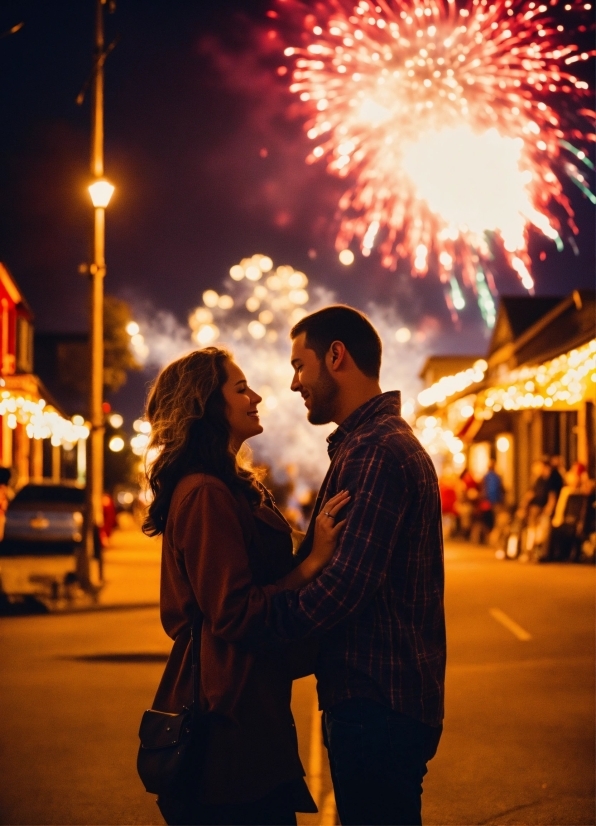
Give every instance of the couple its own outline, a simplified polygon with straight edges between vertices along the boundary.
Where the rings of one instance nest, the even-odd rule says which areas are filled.
[[[146,472],[153,496],[144,527],[146,534],[163,536],[161,612],[163,626],[174,642],[154,703],[155,710],[179,712],[192,701],[190,629],[197,614],[202,621],[195,650],[199,661],[200,702],[210,721],[201,764],[186,799],[159,797],[158,804],[167,824],[296,824],[295,811],[317,811],[304,780],[290,705],[292,679],[315,672],[338,813],[342,824],[420,824],[422,782],[427,762],[436,751],[442,729],[445,652],[441,518],[437,478],[430,459],[400,415],[399,392],[380,392],[381,341],[366,316],[347,306],[329,306],[302,319],[292,330],[292,389],[302,395],[311,424],[337,423],[338,427],[328,438],[330,465],[318,496],[310,525],[296,556],[292,553],[291,530],[266,489],[237,456],[243,442],[262,432],[257,410],[260,399],[228,352],[212,347],[190,353],[166,367],[155,381],[146,408],[157,458]]]

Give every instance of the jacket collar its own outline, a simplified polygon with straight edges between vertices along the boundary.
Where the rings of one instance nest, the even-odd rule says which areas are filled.
[[[329,455],[331,459],[337,449],[347,436],[373,417],[383,415],[401,416],[401,391],[390,391],[375,396],[352,412],[327,438]]]

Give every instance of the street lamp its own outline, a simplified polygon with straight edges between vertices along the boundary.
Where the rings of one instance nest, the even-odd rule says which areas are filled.
[[[87,187],[94,209],[93,261],[89,269],[90,273],[91,298],[90,305],[90,381],[89,412],[91,424],[87,470],[87,520],[84,562],[79,574],[85,587],[93,585],[90,568],[90,560],[97,556],[96,545],[99,540],[99,530],[103,525],[103,493],[104,457],[103,365],[104,360],[103,319],[104,289],[103,281],[106,273],[105,252],[105,211],[116,187],[103,178],[99,178]]]
[[[107,0],[96,0],[95,31],[95,52],[94,57],[91,144],[91,172],[93,180],[88,189],[94,209],[93,261],[89,268],[90,280],[90,365],[89,415],[91,426],[88,448],[86,484],[86,513],[85,543],[78,561],[78,576],[83,587],[91,591],[100,584],[101,576],[101,550],[97,548],[100,529],[103,525],[103,494],[104,460],[103,362],[104,358],[103,322],[104,286],[103,281],[106,273],[105,252],[105,211],[116,188],[104,178],[104,65],[108,51],[104,47],[103,7]],[[99,577],[91,576],[91,560],[98,557],[99,550]]]

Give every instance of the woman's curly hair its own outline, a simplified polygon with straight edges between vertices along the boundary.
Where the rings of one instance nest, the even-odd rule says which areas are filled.
[[[235,454],[230,448],[230,431],[222,388],[227,380],[226,364],[232,357],[228,351],[213,346],[192,352],[176,360],[163,369],[152,386],[146,405],[146,417],[152,427],[148,450],[157,457],[146,465],[145,475],[152,497],[142,529],[149,536],[163,534],[173,493],[177,484],[184,476],[194,472],[208,473],[218,477],[234,492],[242,492],[254,508],[262,501],[261,489],[254,473],[248,469],[239,465]]]

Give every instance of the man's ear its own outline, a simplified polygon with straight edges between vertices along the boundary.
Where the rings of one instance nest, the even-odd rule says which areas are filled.
[[[328,368],[332,371],[338,371],[343,364],[345,366],[346,357],[347,351],[345,345],[340,341],[334,341],[330,346],[327,355]]]

